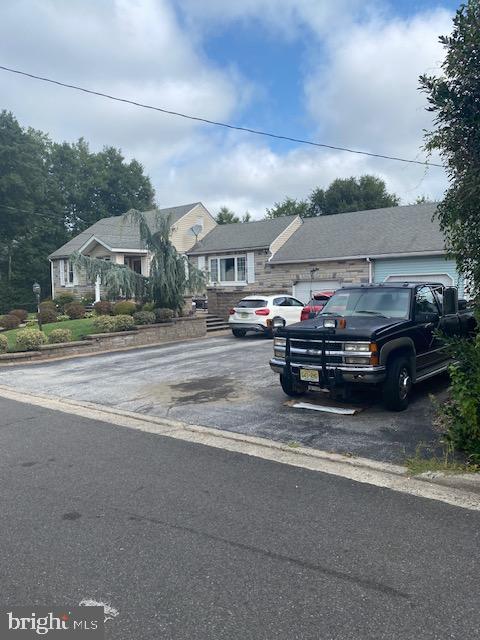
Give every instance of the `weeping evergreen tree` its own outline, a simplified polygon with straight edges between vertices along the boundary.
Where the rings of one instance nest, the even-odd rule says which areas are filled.
[[[139,228],[140,236],[144,246],[150,252],[151,258],[149,277],[142,276],[126,266],[78,254],[72,255],[72,261],[80,268],[85,269],[88,279],[94,282],[98,276],[106,288],[110,297],[122,296],[152,301],[157,306],[179,311],[183,308],[185,292],[202,292],[205,287],[204,274],[177,252],[170,239],[172,221],[170,217],[157,216],[151,228],[142,212],[131,209],[124,217],[125,222],[130,221]]]

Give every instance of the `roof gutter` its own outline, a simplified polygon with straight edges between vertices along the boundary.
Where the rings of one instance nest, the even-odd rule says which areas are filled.
[[[347,256],[337,257],[335,256],[323,258],[316,258],[314,257],[306,259],[276,260],[274,257],[270,264],[285,264],[306,263],[353,260],[366,260],[367,256],[363,255],[354,255],[352,256]],[[439,250],[435,251],[414,252],[390,254],[377,254],[368,256],[371,259],[391,259],[407,257],[430,256],[439,256],[447,254],[446,250]]]

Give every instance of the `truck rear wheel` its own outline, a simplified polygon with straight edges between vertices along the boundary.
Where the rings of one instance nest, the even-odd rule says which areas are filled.
[[[384,403],[387,409],[395,411],[403,411],[408,407],[412,383],[412,378],[411,363],[409,358],[404,356],[399,356],[394,358],[387,364],[387,372],[383,390],[383,395]]]
[[[283,390],[285,394],[291,397],[299,397],[306,393],[308,389],[308,384],[301,382],[295,382],[291,376],[286,376],[280,375],[280,382]]]

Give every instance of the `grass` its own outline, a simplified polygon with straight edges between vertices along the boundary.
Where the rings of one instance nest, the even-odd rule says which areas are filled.
[[[70,330],[72,334],[72,340],[78,340],[87,335],[94,333],[93,323],[94,317],[74,320],[68,320],[60,322],[44,324],[42,328],[47,337],[52,330],[60,328]],[[15,342],[17,333],[24,329],[20,328],[2,332],[1,334],[7,337],[9,344],[9,351],[15,351]]]
[[[411,475],[419,475],[427,472],[453,474],[476,473],[480,472],[480,465],[472,464],[455,459],[455,452],[449,447],[444,447],[444,452],[442,456],[434,455],[428,456],[429,447],[422,443],[418,446],[414,457],[405,459],[405,464]]]

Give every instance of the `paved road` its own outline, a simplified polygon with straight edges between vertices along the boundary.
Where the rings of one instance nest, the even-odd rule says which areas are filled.
[[[479,584],[479,546],[480,514],[323,474],[50,411],[0,398],[0,498],[2,507],[0,525],[0,600],[3,606],[37,604],[75,605],[85,597],[109,603],[120,611],[118,618],[107,623],[107,638],[118,640],[376,640],[475,638],[480,634]]]
[[[158,416],[175,418],[186,422],[225,429],[287,442],[295,442],[329,451],[348,453],[389,461],[403,461],[406,455],[412,455],[419,441],[429,442],[439,439],[432,429],[432,408],[429,393],[443,393],[446,386],[445,378],[421,385],[416,392],[412,406],[404,413],[385,412],[375,398],[368,399],[369,407],[363,412],[354,416],[341,416],[297,409],[285,405],[286,398],[268,364],[272,349],[272,342],[261,337],[239,340],[227,336],[194,341],[156,348],[83,358],[52,363],[11,368],[0,368],[0,384],[13,386],[18,389],[93,402]]]

